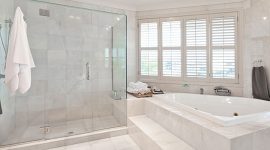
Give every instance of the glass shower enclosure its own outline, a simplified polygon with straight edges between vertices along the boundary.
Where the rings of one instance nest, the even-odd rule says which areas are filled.
[[[28,25],[28,36],[32,53],[36,66],[32,73],[32,88],[24,95],[9,96],[2,79],[0,82],[1,86],[1,101],[3,113],[0,117],[0,122],[1,128],[6,130],[0,130],[0,146],[15,144],[39,140],[51,139],[80,134],[116,127],[126,126],[126,72],[127,68],[126,63],[126,37],[126,24],[127,17],[121,13],[112,13],[108,11],[99,11],[86,4],[67,1],[62,1],[58,3],[52,3],[49,1],[25,0],[14,0],[14,12],[18,5],[25,14],[25,18]],[[3,63],[1,67],[3,70]]]

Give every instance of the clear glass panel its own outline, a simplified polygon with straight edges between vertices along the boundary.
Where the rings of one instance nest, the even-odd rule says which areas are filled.
[[[14,105],[9,107],[14,112],[10,114],[10,119],[15,119],[10,124],[13,131],[6,132],[12,136],[2,140],[2,130],[0,135],[1,145],[11,144],[31,141],[36,140],[49,139],[85,133],[103,129],[126,125],[126,16],[118,14],[96,11],[86,8],[87,4],[82,8],[29,0],[16,0],[15,6],[20,6],[25,15],[26,21],[28,25],[28,36],[32,53],[36,66],[32,73],[32,86],[29,92],[24,95],[16,95]],[[4,90],[1,89],[1,96],[4,95]]]

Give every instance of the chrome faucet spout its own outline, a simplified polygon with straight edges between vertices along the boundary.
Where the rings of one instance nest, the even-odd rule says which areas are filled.
[[[204,95],[202,94],[204,94],[204,89],[202,88],[200,88],[200,94]]]

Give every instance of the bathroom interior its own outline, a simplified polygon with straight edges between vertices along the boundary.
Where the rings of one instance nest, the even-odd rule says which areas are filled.
[[[101,0],[0,0],[0,150],[270,150],[270,127],[270,1],[265,0]]]

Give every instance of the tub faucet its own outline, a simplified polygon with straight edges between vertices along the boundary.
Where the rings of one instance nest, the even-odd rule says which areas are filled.
[[[200,88],[200,94],[204,95],[202,94],[204,94],[204,89],[202,88]]]

